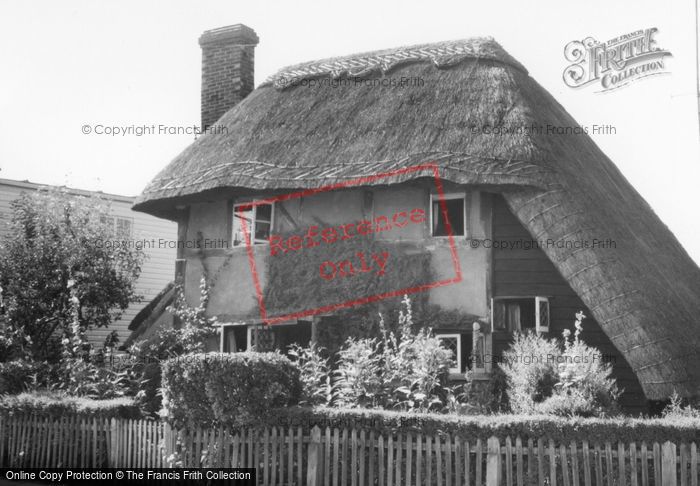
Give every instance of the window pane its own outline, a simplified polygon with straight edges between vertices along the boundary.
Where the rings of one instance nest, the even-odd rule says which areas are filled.
[[[517,332],[522,330],[521,312],[521,308],[518,302],[509,302],[506,307],[506,315],[507,327],[510,332]]]
[[[262,204],[257,206],[256,207],[256,220],[258,221],[271,222],[272,214],[272,204]]]
[[[453,236],[464,236],[464,218],[465,202],[463,198],[457,199],[449,199],[444,201],[447,211],[447,218],[451,225]],[[433,200],[433,236],[448,236],[447,226],[444,214],[442,210],[442,205],[439,200]]]
[[[233,246],[237,246],[245,244],[245,235],[241,220],[245,218],[246,224],[246,228],[249,234],[253,229],[253,208],[249,208],[244,211],[238,210],[243,206],[234,206],[233,231],[232,240]]]
[[[493,305],[493,330],[501,330],[506,329],[506,306],[504,301],[494,300]]]
[[[529,329],[535,329],[536,324],[535,303],[535,299],[531,298],[526,300],[520,301],[521,317],[520,315],[521,327],[522,330]]]
[[[459,348],[459,338],[456,336],[443,336],[437,335],[437,338],[440,340],[442,347],[450,351],[453,362],[450,368],[451,372],[462,372],[459,368],[460,349]]]
[[[505,305],[505,315],[506,329],[510,332],[517,332],[535,328],[535,322],[536,318],[535,311],[535,298],[524,298],[522,299],[505,299],[501,300]]]
[[[465,371],[472,368],[473,335],[472,332],[467,334],[462,334],[462,348],[461,352],[462,356],[462,362],[461,360],[462,367],[461,372]]]
[[[443,347],[451,351],[454,359],[456,359],[458,348],[458,339],[455,337],[442,337],[438,336],[439,340],[440,340]]]
[[[550,319],[549,312],[549,301],[543,298],[540,301],[539,298],[537,303],[539,307],[539,327],[548,331],[549,323]]]
[[[117,218],[116,222],[117,224],[116,231],[118,238],[129,238],[131,235],[131,228],[132,224],[131,220],[124,218]]]
[[[255,237],[256,241],[259,240],[266,241],[269,239],[270,231],[270,223],[265,222],[261,222],[257,221],[255,227]]]

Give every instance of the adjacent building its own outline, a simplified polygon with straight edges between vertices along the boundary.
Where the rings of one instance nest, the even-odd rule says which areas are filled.
[[[136,284],[136,292],[143,297],[142,301],[132,305],[124,311],[120,319],[114,322],[107,328],[92,329],[88,333],[88,340],[96,346],[101,346],[110,332],[117,331],[121,345],[130,335],[129,325],[136,315],[173,280],[174,273],[177,236],[177,226],[169,221],[130,210],[136,198],[125,196],[67,188],[68,192],[77,196],[96,195],[109,201],[112,213],[110,222],[115,225],[115,230],[123,239],[147,242],[143,246],[146,257],[141,274]],[[24,193],[36,191],[48,186],[27,181],[0,179],[0,237],[5,235],[9,231],[7,223],[11,217],[11,202]]]

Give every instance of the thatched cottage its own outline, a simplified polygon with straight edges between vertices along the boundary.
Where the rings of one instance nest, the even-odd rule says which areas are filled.
[[[333,302],[452,276],[456,260],[462,277],[413,296],[422,301],[424,321],[456,351],[455,374],[475,365],[486,376],[513,333],[527,328],[556,335],[572,327],[576,311],[585,312],[585,339],[608,355],[628,406],[666,398],[675,391],[697,397],[700,387],[700,270],[662,221],[561,105],[529,75],[527,69],[488,37],[398,48],[310,62],[283,69],[253,90],[253,51],[259,39],[249,27],[237,25],[203,33],[202,125],[211,128],[164,168],[146,188],[133,209],[178,222],[180,242],[177,267],[189,301],[196,304],[203,274],[211,286],[208,311],[223,324],[220,345],[225,351],[284,346],[346,333],[353,312],[362,313],[364,307],[334,308]],[[420,217],[400,231],[375,232],[350,240],[367,252],[378,250],[392,258],[385,280],[358,275],[329,283],[316,270],[299,269],[309,262],[299,255],[284,263],[270,252],[270,237],[305,232],[310,227],[336,227],[385,215],[408,214],[415,209]],[[259,313],[263,297],[268,311],[290,312],[302,309],[319,310],[265,328]],[[336,183],[387,172],[394,174],[330,191],[312,191]],[[442,191],[430,169],[396,173],[397,169],[435,163]],[[311,189],[301,197],[278,197]]]

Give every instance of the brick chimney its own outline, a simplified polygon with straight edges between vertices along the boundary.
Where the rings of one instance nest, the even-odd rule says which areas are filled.
[[[202,50],[201,122],[203,129],[211,126],[225,113],[238,103],[254,89],[254,50],[259,40],[254,30],[242,24],[233,25],[205,31],[198,40]]]

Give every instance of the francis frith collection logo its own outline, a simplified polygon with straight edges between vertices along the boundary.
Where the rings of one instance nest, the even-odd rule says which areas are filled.
[[[591,37],[570,42],[565,46],[564,53],[566,60],[572,63],[563,71],[563,80],[570,88],[579,88],[591,86],[599,86],[598,92],[606,92],[626,86],[635,81],[652,76],[667,73],[664,57],[673,55],[668,51],[657,46],[654,35],[658,32],[658,28],[648,28],[619,36],[604,42],[600,42]]]

